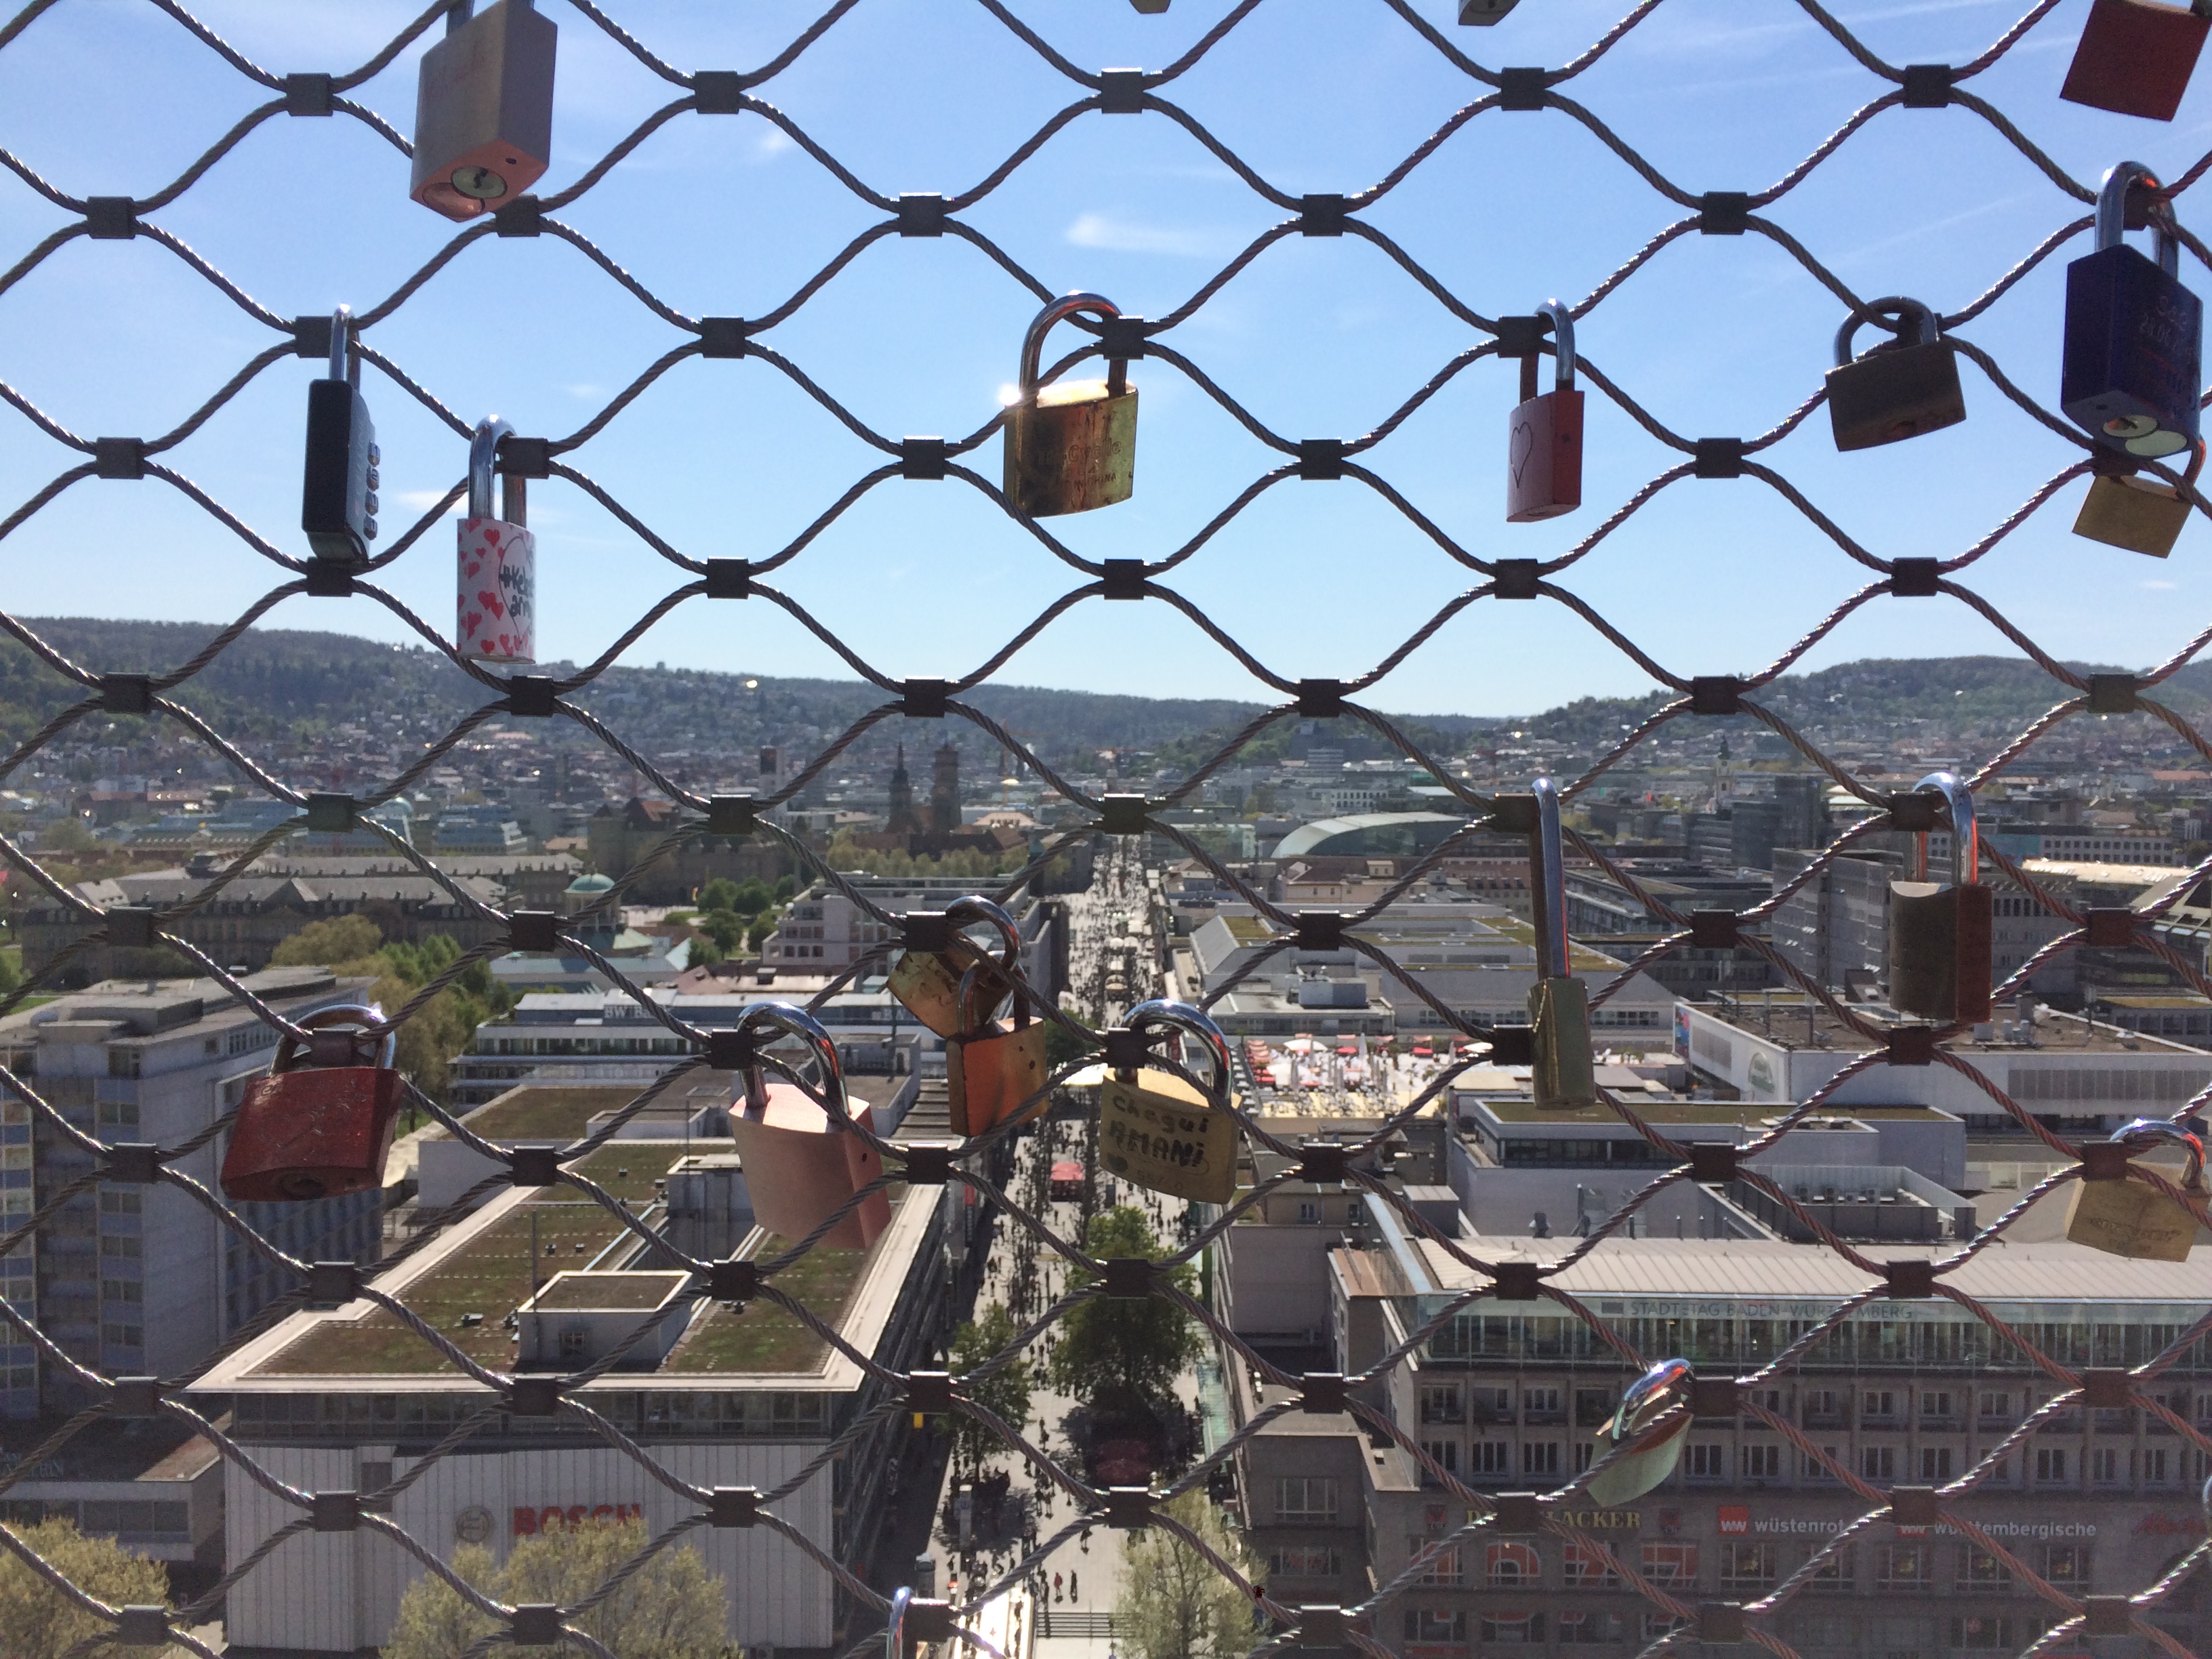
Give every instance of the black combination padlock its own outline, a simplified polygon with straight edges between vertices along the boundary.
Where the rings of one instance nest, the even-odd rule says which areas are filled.
[[[1926,835],[1918,836],[1915,880],[1891,883],[1888,912],[1889,998],[1899,1012],[1944,1025],[1987,1022],[1992,1011],[1993,894],[1978,881],[1978,838],[1971,791],[1953,773],[1938,771],[1921,780],[1916,790],[1940,793],[1949,805],[1951,881],[1928,881]]]
[[[360,363],[350,346],[351,313],[343,306],[331,318],[330,375],[310,385],[301,524],[316,558],[350,568],[366,561],[376,532],[379,453],[373,422],[359,387]]]
[[[1836,366],[1826,374],[1826,388],[1835,443],[1839,451],[1853,451],[1892,443],[1964,422],[1966,412],[1954,354],[1930,307],[1908,297],[1891,296],[1869,302],[1847,317],[1836,336]],[[1852,338],[1862,322],[1895,318],[1894,338],[1854,359]]]
[[[2172,210],[2155,177],[2139,163],[2126,161],[2106,173],[2096,213],[2096,250],[2068,266],[2061,402],[2064,412],[2100,441],[2140,458],[2171,456],[2190,447],[2199,435],[2201,300],[2179,281],[2179,242]],[[2130,196],[2140,187],[2136,224],[2154,229],[2158,252],[2155,261],[2122,241],[2130,221]]]

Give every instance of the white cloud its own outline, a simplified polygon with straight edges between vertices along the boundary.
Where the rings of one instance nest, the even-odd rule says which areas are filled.
[[[1066,232],[1066,240],[1072,245],[1114,252],[1196,258],[1218,255],[1224,248],[1221,233],[1191,229],[1176,229],[1130,222],[1102,213],[1088,212],[1079,216]]]

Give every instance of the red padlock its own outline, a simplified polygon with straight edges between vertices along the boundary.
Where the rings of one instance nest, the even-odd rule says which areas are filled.
[[[2144,0],[2094,0],[2059,95],[2063,99],[2098,108],[2164,121],[2173,118],[2212,22],[2212,0],[2197,0],[2185,9]]]
[[[1574,386],[1576,361],[1571,315],[1564,305],[1553,299],[1538,308],[1553,323],[1556,357],[1554,389],[1537,394],[1539,360],[1534,353],[1521,358],[1521,401],[1509,419],[1507,520],[1514,523],[1537,521],[1571,512],[1581,506],[1583,419],[1583,394]]]
[[[866,1102],[848,1098],[834,1042],[813,1017],[790,1003],[764,1003],[748,1007],[738,1023],[739,1032],[756,1033],[753,1056],[744,1067],[744,1096],[729,1108],[731,1128],[756,1220],[766,1231],[793,1243],[806,1237],[883,1172],[881,1154],[849,1121],[870,1112]],[[811,1048],[820,1079],[820,1097],[793,1083],[769,1082],[757,1049],[779,1035],[799,1036]],[[872,1193],[817,1242],[828,1249],[861,1249],[871,1246],[890,1224],[889,1197],[879,1188]]]
[[[339,1005],[306,1014],[296,1023],[309,1033],[307,1065],[295,1066],[301,1044],[289,1032],[281,1038],[270,1072],[248,1085],[225,1150],[219,1181],[226,1196],[238,1201],[306,1201],[356,1194],[382,1187],[402,1091],[402,1081],[392,1065],[395,1040],[389,1031],[379,1033],[377,1011],[357,1005]]]

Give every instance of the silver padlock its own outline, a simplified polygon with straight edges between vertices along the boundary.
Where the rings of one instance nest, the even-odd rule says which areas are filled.
[[[447,15],[447,35],[426,52],[420,65],[410,196],[448,218],[465,221],[522,193],[544,173],[549,161],[557,27],[532,9],[532,0],[499,0],[479,15],[471,16],[472,0],[460,0]]]
[[[477,423],[471,444],[467,515],[459,524],[458,536],[455,640],[461,657],[503,667],[533,664],[535,615],[534,535],[526,527],[526,480],[512,473],[503,478],[503,517],[492,517],[492,483],[500,439],[513,433],[510,424],[493,415]]]
[[[1622,1454],[1591,1478],[1585,1490],[1592,1504],[1609,1509],[1630,1503],[1654,1490],[1672,1475],[1678,1465],[1692,1414],[1685,1409],[1663,1425],[1652,1426],[1677,1406],[1686,1402],[1694,1378],[1691,1365],[1681,1358],[1668,1358],[1652,1366],[1624,1392],[1619,1408],[1596,1437],[1595,1455],[1601,1458],[1620,1448]]]
[[[1537,823],[1532,846],[1532,908],[1538,975],[1528,997],[1529,1024],[1532,1028],[1532,1087],[1539,1106],[1578,1106],[1596,1104],[1594,1061],[1586,986],[1572,975],[1567,930],[1559,794],[1554,781],[1543,776],[1531,785],[1537,805]]]

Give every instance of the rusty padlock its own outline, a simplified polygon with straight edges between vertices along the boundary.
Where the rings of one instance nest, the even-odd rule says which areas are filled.
[[[1679,1358],[1658,1362],[1625,1390],[1617,1411],[1597,1435],[1593,1462],[1620,1449],[1620,1455],[1591,1478],[1585,1489],[1590,1503],[1601,1508],[1616,1508],[1650,1492],[1672,1475],[1679,1462],[1692,1414],[1686,1407],[1663,1425],[1657,1421],[1678,1406],[1686,1407],[1694,1377],[1691,1365]]]
[[[1535,1103],[1541,1106],[1580,1106],[1597,1103],[1586,986],[1572,975],[1567,932],[1559,793],[1553,780],[1541,776],[1531,785],[1537,805],[1536,828],[1532,836],[1531,884],[1537,976],[1527,999],[1532,1036],[1532,1085]]]
[[[1229,1091],[1231,1062],[1227,1040],[1216,1024],[1200,1009],[1182,1003],[1153,999],[1131,1008],[1124,1024],[1130,1032],[1164,1031],[1194,1036],[1206,1058],[1209,1082],[1203,1091],[1170,1070],[1150,1066],[1110,1070],[1099,1086],[1097,1139],[1099,1163],[1105,1170],[1140,1187],[1195,1201],[1224,1205],[1235,1196],[1237,1134]]]
[[[1939,793],[1948,803],[1951,823],[1951,880],[1947,884],[1927,881],[1927,839],[1924,831],[1917,837],[1914,881],[1892,881],[1888,904],[1889,1000],[1897,1012],[1944,1025],[1985,1022],[1990,1018],[1993,913],[1992,891],[1978,881],[1978,838],[1971,791],[1951,772],[1936,772],[1920,780],[1916,791]]]
[[[1846,318],[1835,337],[1836,366],[1826,373],[1825,386],[1836,447],[1844,452],[1872,447],[1917,436],[1964,422],[1966,414],[1954,350],[1942,336],[1936,312],[1920,301],[1899,295],[1869,301]],[[1854,359],[1852,339],[1860,324],[1894,315],[1894,338]]]
[[[307,1064],[301,1065],[299,1037],[288,1031],[281,1037],[269,1073],[248,1084],[228,1138],[218,1180],[226,1196],[236,1201],[304,1201],[351,1194],[381,1188],[404,1086],[392,1064],[395,1040],[389,1031],[377,1032],[381,1016],[368,1006],[342,1005],[310,1012],[295,1023],[308,1034]]]
[[[744,1093],[729,1109],[731,1131],[757,1222],[768,1231],[793,1243],[807,1237],[883,1173],[882,1154],[853,1121],[871,1117],[868,1103],[848,1097],[834,1042],[814,1017],[790,1003],[753,1004],[742,1013],[736,1028],[753,1039],[743,1069]],[[825,1248],[856,1249],[870,1247],[890,1224],[889,1198],[880,1188],[868,1194],[817,1242]],[[793,1081],[769,1081],[762,1050],[781,1036],[797,1037],[807,1046],[816,1064],[819,1088],[811,1091]]]
[[[2075,535],[2125,550],[2161,558],[2169,556],[2193,508],[2181,491],[2159,479],[2139,477],[2118,453],[2100,447],[2091,459],[2098,470],[2072,528]],[[2185,478],[2194,485],[2203,465],[2206,447],[2202,438],[2194,442]]]
[[[495,415],[477,424],[471,443],[467,515],[459,524],[458,534],[455,640],[461,658],[507,667],[533,664],[535,615],[534,535],[526,527],[526,480],[510,473],[503,481],[502,519],[492,517],[492,484],[500,440],[514,429]]]
[[[2077,1183],[2069,1207],[2067,1238],[2126,1258],[2176,1262],[2187,1261],[2200,1224],[2186,1207],[2135,1176],[2124,1158],[2093,1146],[2088,1171]],[[2147,1150],[2161,1140],[2183,1146],[2189,1159],[2180,1187],[2202,1201],[2206,1196],[2201,1139],[2171,1121],[2137,1118],[2109,1138],[2129,1153]]]
[[[453,220],[466,220],[523,192],[544,173],[550,159],[557,26],[532,9],[532,0],[501,0],[471,17],[472,0],[460,0],[447,14],[447,33],[420,61],[410,191],[412,198]]]
[[[2212,0],[2197,0],[2184,8],[2150,0],[2094,0],[2059,95],[2064,100],[2099,108],[2163,121],[2173,118],[2212,23]]]
[[[1039,386],[1042,347],[1049,327],[1064,318],[1083,312],[1109,320],[1120,319],[1119,308],[1099,295],[1079,292],[1059,297],[1045,306],[1028,327],[1021,353],[1017,401],[1006,411],[1003,488],[1017,508],[1036,518],[1087,511],[1127,500],[1132,495],[1138,392],[1127,382],[1127,359],[1110,359],[1107,378]]]
[[[902,1005],[936,1036],[949,1038],[962,1029],[962,982],[971,969],[979,971],[978,994],[995,1005],[1010,993],[1018,975],[1021,945],[1018,924],[1003,908],[983,896],[971,895],[953,901],[944,912],[909,911],[902,917],[908,944],[887,979],[887,987]],[[963,932],[976,922],[988,923],[999,932],[1002,942],[1001,958],[996,963]]]
[[[1046,1058],[1048,1026],[1030,1018],[1024,989],[1018,984],[1012,990],[1013,1006],[1011,1024],[994,1017],[1000,999],[988,989],[994,975],[983,964],[975,964],[963,973],[959,996],[963,1028],[945,1040],[948,1111],[953,1133],[963,1136],[982,1134],[1010,1121],[1024,1121],[1042,1112],[1048,1102],[1037,1092],[1043,1088],[1048,1069]]]
[[[1575,387],[1576,357],[1571,313],[1559,301],[1551,299],[1540,307],[1538,314],[1552,322],[1555,352],[1554,388],[1538,394],[1540,357],[1534,352],[1520,359],[1520,402],[1509,416],[1507,521],[1535,522],[1572,511],[1581,505],[1585,394]]]

